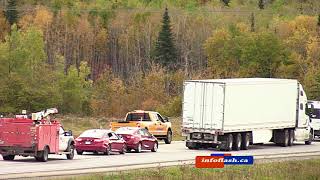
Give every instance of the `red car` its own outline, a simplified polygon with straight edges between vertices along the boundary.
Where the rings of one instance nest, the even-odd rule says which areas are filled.
[[[126,141],[127,146],[127,150],[129,153],[132,149],[136,151],[137,152],[141,152],[141,150],[151,150],[152,152],[156,152],[158,148],[158,143],[157,138],[156,138],[151,134],[149,133],[147,129],[143,128],[135,127],[121,127],[114,132],[121,136],[122,136],[125,141]]]
[[[112,152],[119,152],[120,154],[124,154],[127,150],[126,142],[123,139],[113,132],[109,130],[101,129],[90,129],[92,130],[87,130],[82,133],[75,141],[75,148],[78,155],[84,154],[82,153],[85,152],[93,152],[97,154],[100,152],[104,153],[105,155],[109,155],[111,151]]]

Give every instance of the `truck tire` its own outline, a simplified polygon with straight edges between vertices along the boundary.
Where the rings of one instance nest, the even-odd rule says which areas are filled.
[[[294,130],[290,129],[289,129],[289,133],[288,146],[292,146],[293,145],[294,137]]]
[[[242,138],[241,145],[241,150],[247,150],[249,146],[250,142],[250,133],[243,132],[245,133],[241,133],[241,140]]]
[[[241,143],[242,138],[241,140],[241,134],[239,133],[234,133],[233,136],[233,145],[232,149],[238,151],[240,150],[242,142]]]
[[[10,161],[14,160],[15,156],[16,155],[3,155],[3,160]]]
[[[311,145],[311,141],[307,140],[309,141],[305,141],[306,146],[307,145]]]
[[[305,142],[306,145],[311,145],[313,137],[312,131],[310,131],[309,135],[309,139],[306,141]]]
[[[232,150],[233,144],[233,136],[230,132],[230,134],[226,134],[223,136],[222,147],[219,149],[223,151],[228,151]]]
[[[83,153],[83,151],[76,150],[76,151],[78,155],[82,155]]]
[[[38,151],[38,155],[36,159],[37,161],[46,162],[48,161],[49,148],[47,147],[45,147],[43,151]]]
[[[72,160],[74,157],[74,149],[75,149],[73,144],[71,144],[70,146],[69,144],[68,150],[70,154],[66,154],[67,159]]]
[[[287,147],[288,146],[289,138],[289,133],[287,129],[284,129],[282,132],[282,143],[280,145],[283,147]]]
[[[171,144],[172,138],[172,131],[170,129],[167,131],[167,135],[165,139],[164,138],[165,144]]]
[[[186,147],[189,147],[187,148],[192,150],[195,149],[199,149],[200,148],[200,144],[195,142],[186,142]]]
[[[140,153],[142,148],[142,145],[140,141],[135,149],[135,152]]]

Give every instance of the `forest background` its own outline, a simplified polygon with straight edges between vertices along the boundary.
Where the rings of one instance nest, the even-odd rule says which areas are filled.
[[[33,112],[52,107],[58,107],[61,113],[82,116],[107,117],[121,118],[129,111],[136,109],[155,110],[167,116],[176,117],[181,115],[183,80],[191,79],[254,77],[287,78],[297,79],[303,84],[309,99],[320,100],[320,1],[312,0],[0,0],[0,114],[19,113],[23,109]]]

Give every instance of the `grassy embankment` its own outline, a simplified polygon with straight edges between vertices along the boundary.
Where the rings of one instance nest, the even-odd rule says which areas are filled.
[[[63,117],[58,117],[59,121],[60,119],[63,125],[66,130],[72,130],[75,137],[79,136],[84,130],[95,128],[105,128],[109,129],[109,125],[111,121],[115,120],[115,119],[100,117],[86,117],[66,116],[61,116]],[[181,118],[177,117],[179,118],[169,118],[172,124],[173,134],[173,140],[182,140],[185,138],[181,136]]]
[[[110,179],[114,180],[119,179],[133,180],[138,179],[158,180],[159,179],[198,179],[202,180],[213,179],[254,179],[258,180],[269,179],[297,179],[306,180],[308,179],[313,180],[320,179],[320,159],[314,159],[312,160],[303,160],[280,162],[265,163],[261,164],[256,164],[252,166],[228,166],[223,169],[198,169],[191,166],[179,166],[163,168],[152,169],[144,170],[137,170],[125,172],[116,173],[112,174],[94,174],[83,176],[72,177],[68,178],[64,178],[64,180],[81,180]]]

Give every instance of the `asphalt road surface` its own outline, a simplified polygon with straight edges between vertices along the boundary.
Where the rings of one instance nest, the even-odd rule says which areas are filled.
[[[82,155],[75,155],[74,160],[67,160],[65,155],[49,155],[49,159],[48,162],[38,162],[32,157],[23,157],[17,156],[14,161],[6,161],[0,160],[0,179],[17,178],[35,177],[56,176],[63,175],[82,174],[98,172],[115,171],[132,169],[183,164],[192,164],[196,156],[202,155],[206,156],[214,152],[221,153],[221,152],[214,149],[206,150],[190,150],[185,147],[185,142],[181,141],[177,141],[170,144],[160,144],[159,147],[158,152],[145,151],[141,153],[126,153],[124,156],[116,153],[109,156],[103,155],[86,154]],[[229,151],[233,155],[253,155],[255,160],[283,158],[305,157],[320,156],[320,142],[314,142],[310,145],[306,145],[297,143],[293,146],[289,147],[280,147],[273,144],[257,145],[250,146],[249,150],[237,151]]]

